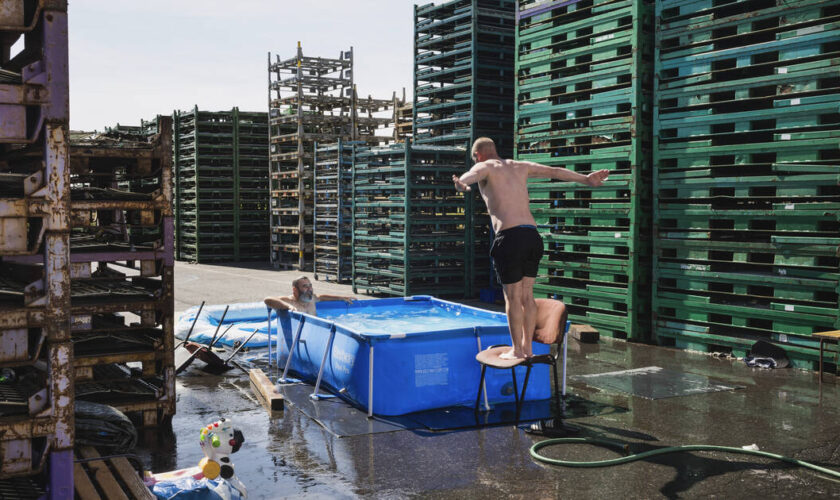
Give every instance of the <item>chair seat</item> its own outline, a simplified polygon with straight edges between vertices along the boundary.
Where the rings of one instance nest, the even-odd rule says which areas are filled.
[[[540,355],[536,355],[526,359],[525,361],[529,364],[555,364],[556,360],[555,356],[551,354],[542,354]]]
[[[511,346],[502,345],[504,346],[497,346],[486,349],[478,353],[475,358],[481,364],[500,369],[511,368],[519,365],[526,361],[526,359],[506,359],[500,358],[501,355],[511,350]]]

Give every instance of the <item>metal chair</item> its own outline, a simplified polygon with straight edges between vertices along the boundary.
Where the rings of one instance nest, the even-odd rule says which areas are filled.
[[[563,317],[564,327],[560,338],[554,342],[557,346],[556,352],[534,356],[527,359],[502,359],[498,356],[510,349],[510,345],[494,345],[478,353],[476,359],[482,367],[475,407],[475,411],[478,412],[484,385],[487,366],[497,369],[510,369],[512,377],[516,407],[516,420],[518,424],[526,393],[532,367],[536,364],[552,364],[554,376],[554,395],[557,407],[558,418],[562,411],[561,398],[565,398],[566,388],[566,377],[568,333],[571,322],[565,319],[566,315],[564,312]],[[526,366],[526,374],[520,396],[516,379],[515,368],[521,365]],[[562,348],[563,381],[561,386],[558,379],[557,366],[561,353]]]

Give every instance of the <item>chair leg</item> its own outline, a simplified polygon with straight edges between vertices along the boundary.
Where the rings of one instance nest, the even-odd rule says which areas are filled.
[[[521,414],[521,410],[524,405],[525,397],[531,371],[532,365],[529,364],[527,367],[525,379],[523,384],[523,388],[521,392],[521,396],[519,398],[517,406],[516,415],[516,420],[518,424],[518,422]]]
[[[819,370],[818,374],[819,378],[819,384],[821,385],[822,384],[823,374],[823,361],[824,347],[824,343],[823,339],[820,339],[819,354]]]
[[[517,411],[518,414],[518,410],[520,403],[518,389],[518,385],[516,379],[515,371],[515,367],[511,369],[513,384],[513,390],[515,398],[515,402]],[[517,419],[518,421],[518,416]]]
[[[557,363],[557,359],[555,358],[552,364],[554,380],[554,396],[555,404],[558,415],[560,414],[561,410],[561,398],[559,382],[558,370]]]
[[[482,390],[485,378],[486,369],[486,365],[482,364],[482,367],[480,379],[478,387],[478,392],[476,400],[475,409],[476,414],[479,410],[479,407],[482,394]]]

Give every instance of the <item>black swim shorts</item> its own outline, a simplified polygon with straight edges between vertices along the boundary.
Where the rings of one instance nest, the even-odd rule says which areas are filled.
[[[536,277],[540,260],[543,254],[543,240],[534,226],[516,226],[501,231],[497,233],[490,250],[490,255],[494,260],[494,266],[497,274],[502,284],[510,284],[518,282],[524,277]]]

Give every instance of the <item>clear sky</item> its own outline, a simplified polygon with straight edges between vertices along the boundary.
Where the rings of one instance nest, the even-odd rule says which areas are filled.
[[[410,99],[413,82],[413,0],[145,0],[139,3],[116,0],[71,0],[69,7],[70,127],[75,130],[99,130],[116,124],[139,125],[140,120],[198,105],[200,109],[214,111],[230,109],[235,106],[247,111],[267,111],[267,53],[278,54],[283,58],[294,57],[298,40],[307,56],[337,58],[342,50],[355,47],[354,78],[360,95],[389,99],[395,89],[400,96],[404,86]]]

